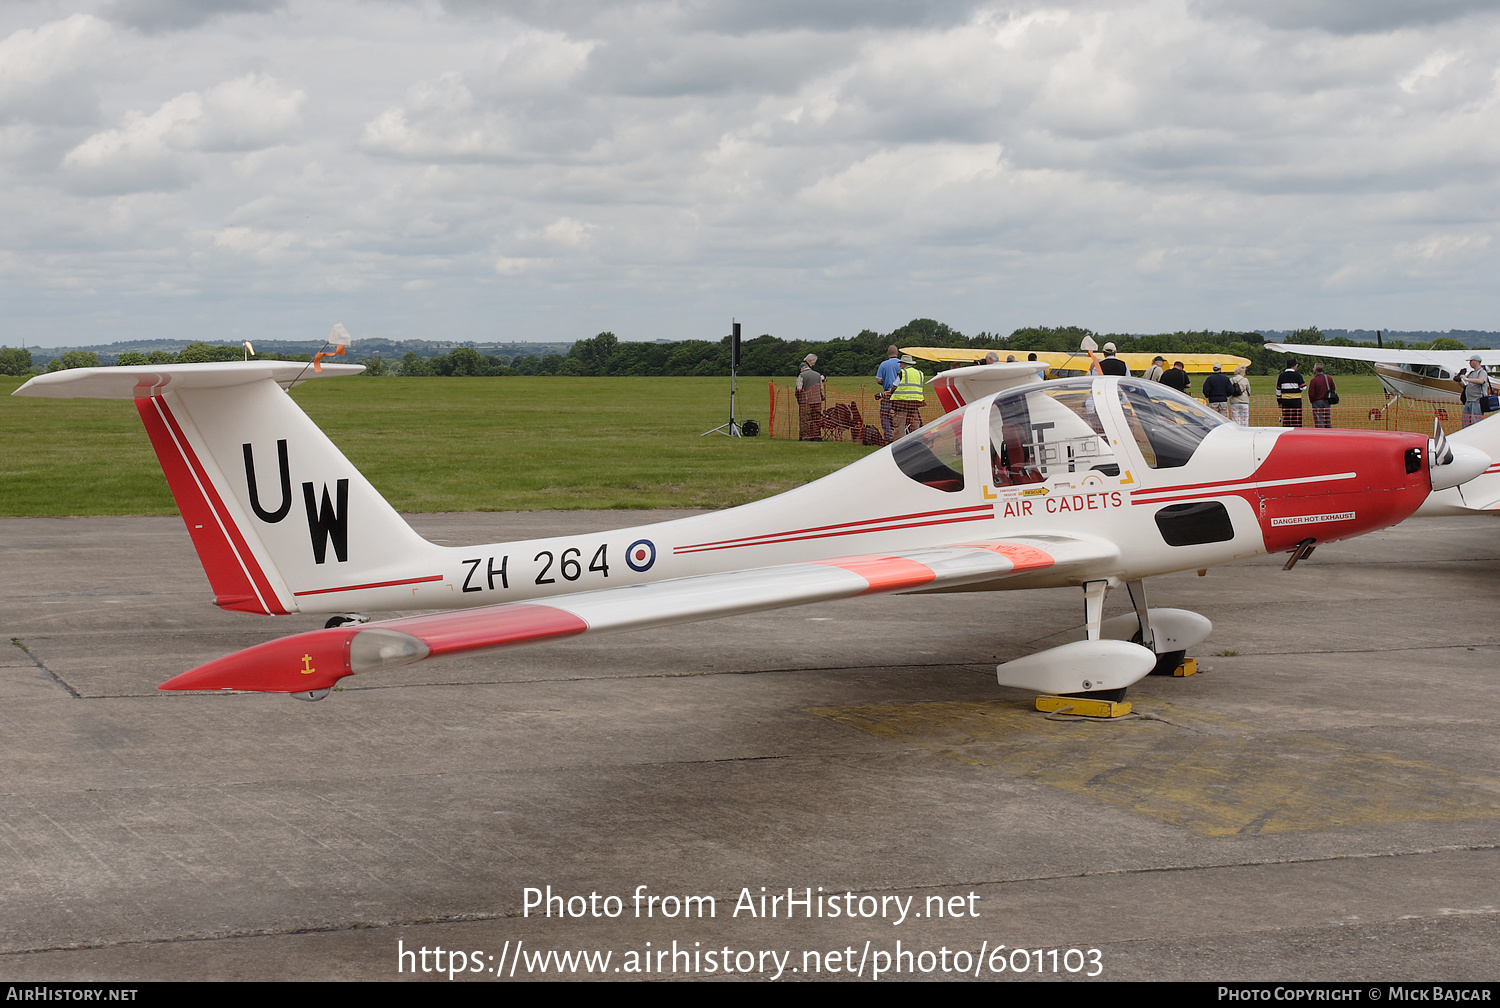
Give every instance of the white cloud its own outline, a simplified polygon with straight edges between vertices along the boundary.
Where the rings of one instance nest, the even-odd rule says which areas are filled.
[[[285,91],[273,79],[251,75],[219,84],[201,95],[194,90],[175,96],[149,115],[134,111],[127,112],[121,126],[92,135],[64,156],[63,167],[80,190],[107,193],[181,188],[203,171],[198,153],[259,150],[288,139],[299,122],[305,95],[299,90]]]
[[[260,262],[269,263],[281,260],[297,240],[296,235],[290,232],[270,233],[240,226],[232,226],[213,233],[212,238],[214,246]]]
[[[261,74],[250,74],[217,85],[202,95],[200,113],[194,120],[181,123],[172,142],[179,148],[203,151],[247,151],[258,150],[294,139],[307,98],[302,90],[284,88],[277,80]]]
[[[136,111],[127,113],[121,127],[94,134],[67,154],[63,160],[64,171],[82,191],[101,193],[115,193],[179,188],[189,182],[199,169],[196,161],[183,157],[169,140],[175,129],[202,116],[202,101],[196,93],[190,92],[171,99],[149,116]]]
[[[34,29],[21,29],[0,40],[0,122],[20,120],[68,125],[91,121],[98,113],[98,64],[108,60],[113,34],[107,22],[86,14],[75,14],[63,20],[46,23]]]
[[[234,303],[247,324],[306,299],[343,297],[387,331],[427,332],[437,310],[460,329],[510,337],[603,331],[687,337],[731,302],[764,305],[763,331],[855,331],[932,315],[966,330],[1048,321],[1142,330],[1191,325],[1363,324],[1378,299],[1382,325],[1493,327],[1500,300],[1490,280],[1500,197],[1500,12],[1465,0],[1337,2],[1125,0],[792,3],[788,0],[632,0],[622,3],[314,0],[137,1],[97,7],[105,17],[53,18],[50,0],[22,0],[0,14],[0,259],[25,265],[26,283],[3,288],[12,300],[72,283],[127,320],[159,290],[177,292],[151,329],[190,325],[180,304]],[[65,330],[68,307],[31,313]]]

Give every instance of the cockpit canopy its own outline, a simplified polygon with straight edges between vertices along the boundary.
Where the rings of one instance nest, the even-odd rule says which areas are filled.
[[[1090,470],[1117,477],[1128,460],[1122,459],[1117,440],[1121,422],[1149,467],[1162,469],[1185,466],[1211,430],[1230,421],[1187,396],[1155,382],[1129,378],[1083,377],[1032,383],[1005,390],[992,398],[988,430],[994,485],[999,486],[1042,482],[1063,474]],[[894,443],[891,450],[897,465],[907,477],[947,493],[964,490],[963,434],[965,410],[957,410]],[[1111,401],[1118,403],[1120,414],[1107,419],[1100,414],[1110,410]]]

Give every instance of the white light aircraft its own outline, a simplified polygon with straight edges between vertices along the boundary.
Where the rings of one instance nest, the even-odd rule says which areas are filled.
[[[1380,347],[1307,344],[1266,343],[1266,349],[1296,358],[1316,357],[1371,362],[1381,384],[1389,393],[1414,399],[1457,403],[1461,402],[1462,387],[1456,375],[1470,367],[1469,358],[1477,353],[1488,370],[1500,364],[1500,350],[1489,349],[1463,350],[1435,350],[1389,349]],[[1500,392],[1500,379],[1492,375],[1490,392]]]
[[[467,547],[444,547],[420,538],[282,389],[298,380],[358,373],[360,366],[249,362],[65,370],[32,378],[16,395],[133,399],[215,594],[222,608],[263,614],[449,610],[373,622],[333,619],[328,627],[260,644],[178,675],[160,688],[259,690],[318,700],[340,679],[447,655],[591,633],[645,628],[875,593],[978,591],[1070,586],[1083,593],[1086,638],[998,666],[1001,685],[1114,700],[1152,670],[1169,670],[1212,629],[1208,619],[1183,609],[1149,609],[1143,579],[1269,553],[1292,552],[1289,567],[1317,545],[1393,525],[1413,513],[1434,488],[1456,487],[1491,465],[1485,451],[1405,433],[1241,427],[1158,383],[1110,376],[1041,381],[1037,364],[1007,363],[947,371],[937,379],[960,406],[919,430],[823,479],[767,500],[719,512],[614,531]],[[1107,590],[1125,587],[1134,611],[1108,621],[1101,618]]]

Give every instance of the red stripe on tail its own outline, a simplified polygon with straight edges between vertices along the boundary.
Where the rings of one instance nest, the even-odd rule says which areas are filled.
[[[286,614],[283,606],[163,399],[159,396],[134,400],[215,597],[215,604],[224,609],[267,614]]]

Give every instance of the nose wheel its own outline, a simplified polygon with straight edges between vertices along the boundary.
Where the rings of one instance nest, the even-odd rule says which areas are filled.
[[[361,614],[341,614],[330,617],[325,623],[325,628],[330,629],[337,628],[349,625],[361,624],[369,622],[369,617]]]

